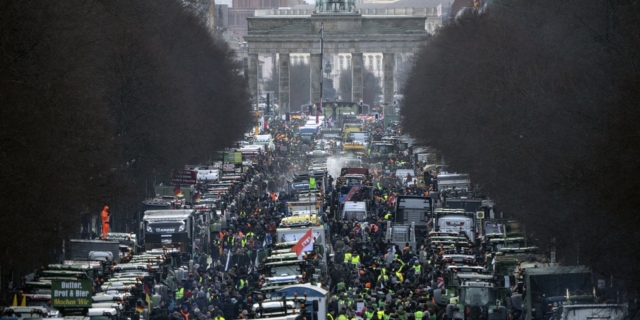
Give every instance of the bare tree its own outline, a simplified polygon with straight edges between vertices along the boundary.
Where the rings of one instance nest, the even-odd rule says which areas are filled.
[[[105,204],[114,208],[115,229],[124,231],[127,216],[147,194],[157,173],[161,182],[172,169],[193,161],[206,161],[212,151],[223,148],[242,136],[251,121],[247,90],[232,52],[228,47],[212,38],[203,22],[179,2],[170,0],[132,2],[120,0],[106,2],[101,0],[52,2],[7,0],[0,5],[0,19],[5,27],[0,29],[0,91],[2,138],[0,142],[0,177],[4,180],[0,190],[5,212],[0,218],[0,240],[7,245],[0,255],[3,265],[2,271],[15,270],[57,260],[65,238],[75,236],[82,216],[87,213],[98,215]]]
[[[636,272],[615,267],[618,257],[625,256],[625,263],[640,264],[640,252],[635,244],[640,238],[636,230],[639,220],[634,208],[640,206],[635,176],[639,162],[635,154],[640,147],[633,124],[640,118],[638,96],[639,73],[638,62],[640,28],[634,19],[640,12],[640,8],[629,1],[597,1],[586,3],[573,0],[559,2],[548,0],[536,1],[494,1],[484,13],[471,12],[445,25],[416,58],[416,63],[405,87],[405,102],[402,111],[404,128],[423,143],[439,149],[456,170],[469,172],[510,216],[525,221],[529,230],[544,248],[555,237],[558,254],[565,263],[583,263],[608,274],[614,274],[629,288],[640,289],[640,277]]]

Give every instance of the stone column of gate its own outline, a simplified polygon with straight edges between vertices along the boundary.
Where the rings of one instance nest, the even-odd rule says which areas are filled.
[[[385,108],[385,115],[395,114],[393,105],[394,91],[394,80],[395,58],[394,53],[383,53],[383,100],[389,107]]]
[[[321,95],[320,88],[320,83],[322,74],[321,69],[322,63],[320,54],[310,54],[310,99],[312,104],[315,103],[319,104]]]
[[[359,103],[363,98],[363,53],[351,53],[352,58],[351,60],[352,72],[352,102]]]
[[[258,58],[258,53],[250,53],[248,56],[248,76],[249,88],[252,99],[252,103],[255,104],[256,110],[258,103],[259,96],[258,87],[258,67],[259,63]]]
[[[279,71],[279,98],[280,114],[290,113],[290,55],[287,53],[280,53],[278,61]]]

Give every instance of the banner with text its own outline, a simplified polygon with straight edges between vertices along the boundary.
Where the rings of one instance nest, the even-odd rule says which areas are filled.
[[[67,280],[53,279],[51,283],[51,297],[52,307],[56,308],[61,307],[91,307],[92,303],[92,281],[87,279],[75,280]]]

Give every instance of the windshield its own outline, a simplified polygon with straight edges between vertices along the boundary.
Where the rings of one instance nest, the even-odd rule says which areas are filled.
[[[301,273],[297,270],[298,266],[297,264],[295,265],[289,265],[273,267],[271,270],[272,270],[272,276],[279,276],[294,275],[298,275]]]
[[[393,146],[387,145],[380,145],[376,146],[376,152],[382,153],[384,154],[393,153]]]
[[[360,185],[362,183],[362,179],[356,178],[348,178],[344,180],[347,185]]]
[[[359,160],[346,160],[345,162],[345,166],[351,168],[356,168],[361,166],[361,161]]]
[[[460,301],[464,301],[464,304],[468,306],[485,306],[496,301],[496,294],[494,288],[478,287],[462,287],[461,292]]]
[[[348,220],[361,218],[366,217],[366,213],[363,211],[346,211],[344,215],[344,218]]]
[[[485,222],[484,227],[485,234],[502,234],[502,225],[501,223],[489,222]]]

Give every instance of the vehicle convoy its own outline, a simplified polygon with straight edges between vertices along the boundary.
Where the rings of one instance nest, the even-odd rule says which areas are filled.
[[[270,319],[275,320],[428,320],[434,319],[495,320],[619,319],[628,314],[626,305],[614,304],[593,294],[593,275],[589,269],[551,264],[544,251],[529,243],[535,239],[518,220],[494,218],[488,201],[474,190],[467,174],[446,174],[446,164],[431,165],[444,157],[430,156],[431,149],[420,149],[406,136],[396,136],[402,132],[399,119],[390,109],[376,108],[376,116],[337,113],[323,121],[272,118],[271,124],[262,113],[255,116],[262,123],[227,156],[193,168],[206,170],[203,181],[184,178],[163,186],[162,193],[142,205],[126,232],[108,234],[109,241],[65,241],[65,257],[74,259],[40,268],[13,287],[17,297],[24,297],[25,305],[2,308],[5,318],[54,318],[70,320],[157,320],[161,318],[200,320]],[[81,308],[72,308],[70,299],[61,299],[61,288],[84,288],[82,296],[92,295]],[[610,294],[608,282],[603,290],[598,282],[598,294]],[[175,309],[165,313],[166,306],[173,305]]]

